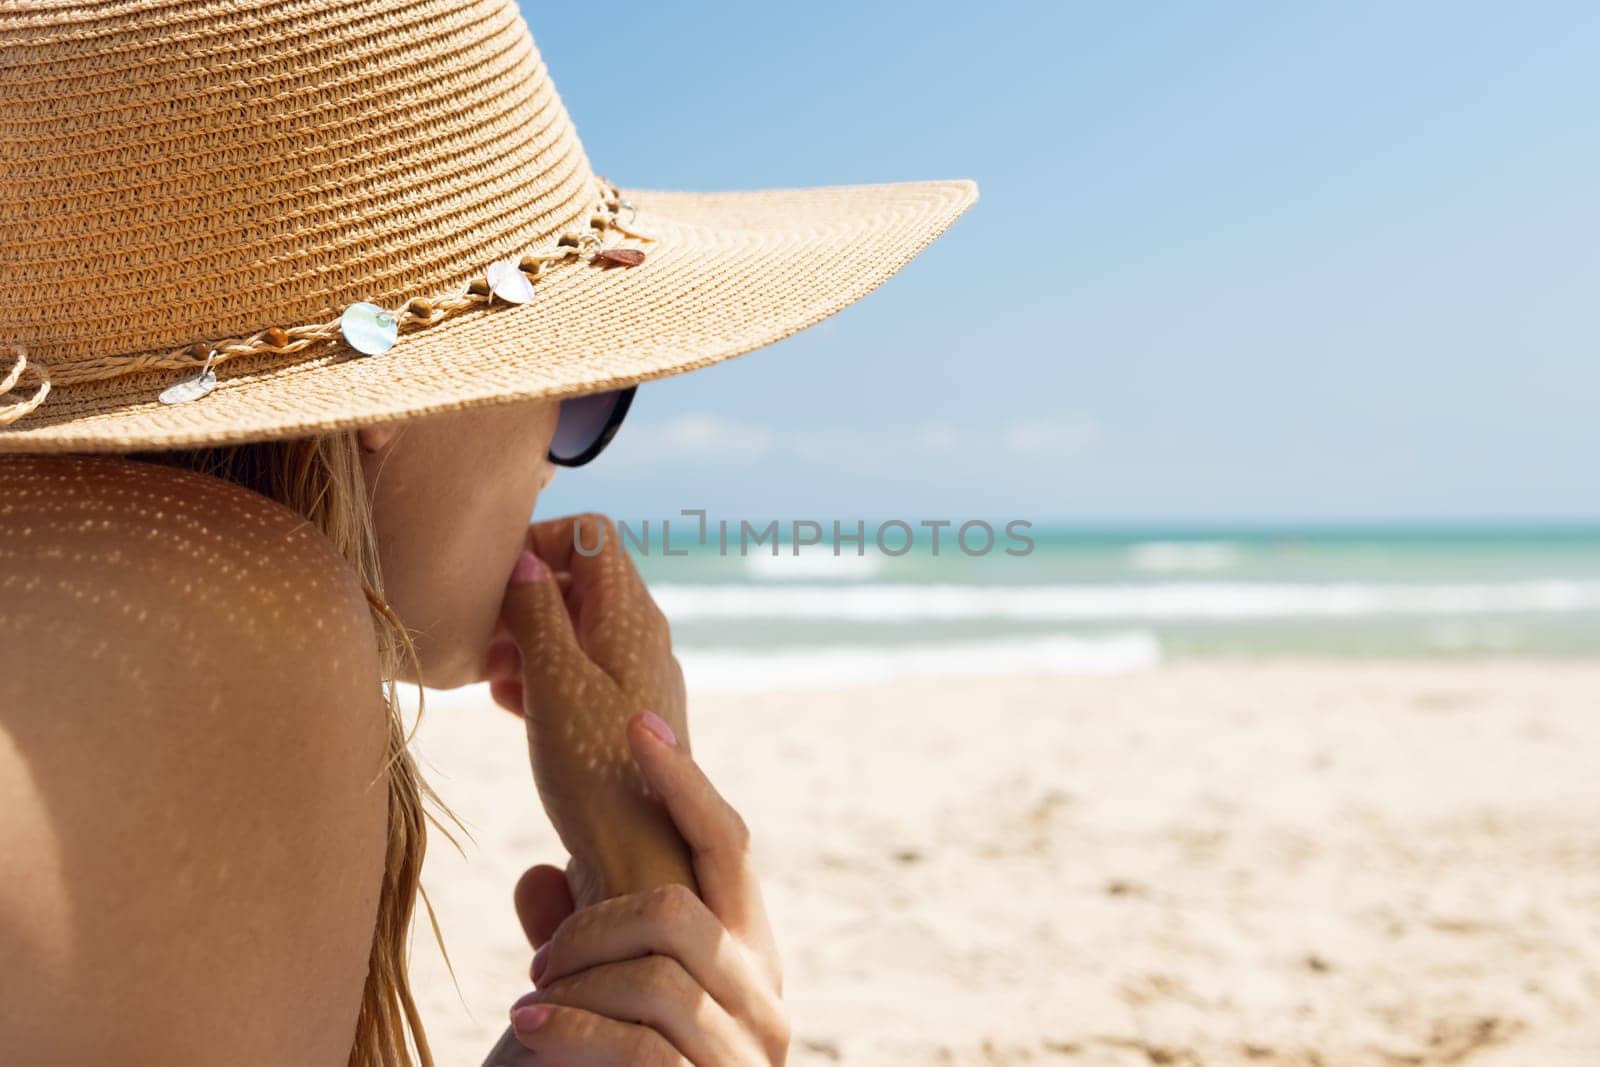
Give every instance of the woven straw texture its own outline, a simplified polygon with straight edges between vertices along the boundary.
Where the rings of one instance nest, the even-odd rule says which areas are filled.
[[[903,266],[973,203],[975,185],[957,181],[725,193],[623,190],[652,239],[602,234],[647,254],[641,266],[605,269],[579,257],[539,274],[530,304],[480,300],[431,322],[407,322],[390,351],[363,356],[338,338],[273,345],[265,331],[332,322],[356,300],[402,310],[410,299],[461,295],[496,260],[552,250],[563,235],[586,234],[604,193],[515,3],[490,0],[241,0],[86,2],[0,0],[0,344],[24,349],[26,367],[0,405],[24,401],[48,374],[49,389],[37,406],[0,424],[0,452],[116,451],[185,447],[293,436],[466,407],[606,389],[698,368],[774,342],[855,302]],[[158,393],[200,371],[207,347],[217,346],[216,390],[186,404],[160,405]],[[13,367],[14,351],[0,347],[0,385]]]

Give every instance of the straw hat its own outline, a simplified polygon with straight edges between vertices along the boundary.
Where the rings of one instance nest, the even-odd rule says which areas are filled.
[[[699,368],[777,341],[851,304],[894,274],[959,216],[977,196],[971,181],[943,181],[730,193],[663,192],[619,187],[597,177],[513,0],[105,0],[0,0],[0,453],[162,449],[295,436],[476,405],[599,391]]]

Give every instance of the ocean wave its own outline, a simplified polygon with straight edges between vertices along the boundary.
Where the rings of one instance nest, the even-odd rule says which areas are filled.
[[[1116,673],[1148,668],[1160,663],[1161,653],[1157,637],[1145,631],[1092,636],[1055,635],[973,641],[926,642],[891,646],[827,645],[781,648],[768,651],[688,647],[677,650],[690,694],[830,688],[914,679],[992,676],[1025,673],[1086,675]]]
[[[1146,572],[1210,571],[1223,570],[1234,566],[1239,562],[1242,553],[1238,545],[1228,542],[1145,542],[1131,545],[1125,554],[1130,569]]]
[[[867,555],[819,553],[807,555],[782,554],[775,556],[763,552],[746,557],[746,568],[752,577],[762,580],[793,581],[865,581],[877,576],[883,567],[883,557]]]
[[[1224,620],[1315,618],[1354,618],[1395,615],[1468,615],[1573,613],[1600,609],[1600,581],[1554,579],[1493,583],[1407,584],[1358,583],[1294,584],[1242,583],[1189,583],[1011,586],[872,584],[859,585],[725,586],[656,585],[652,590],[659,605],[672,622],[737,619],[832,620],[858,622],[902,622],[981,619],[1021,621]]]

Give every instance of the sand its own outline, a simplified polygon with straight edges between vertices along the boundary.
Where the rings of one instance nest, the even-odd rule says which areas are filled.
[[[784,958],[795,1064],[1411,1064],[1600,1065],[1600,662],[1493,662],[1191,662],[1112,678],[1023,677],[694,700],[690,714],[697,756],[752,826],[758,863]],[[565,859],[534,798],[516,721],[473,690],[434,694],[417,744],[438,789],[477,834],[465,860],[436,836],[425,876],[460,978],[460,998],[422,927],[413,971],[441,1065],[478,1064],[526,983],[530,954],[509,905],[510,885],[527,864]]]

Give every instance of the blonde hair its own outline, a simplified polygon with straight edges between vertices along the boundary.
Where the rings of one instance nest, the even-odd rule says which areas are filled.
[[[349,1067],[433,1067],[433,1060],[408,980],[408,939],[426,846],[424,798],[448,813],[422,778],[408,751],[398,687],[402,653],[410,659],[413,678],[420,678],[420,665],[411,637],[384,598],[372,513],[354,429],[314,437],[179,450],[129,454],[127,458],[179,467],[218,477],[254,490],[306,517],[336,546],[363,583],[375,626],[389,723],[387,840],[385,868],[367,974]]]

